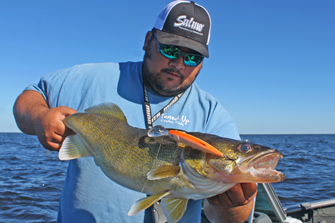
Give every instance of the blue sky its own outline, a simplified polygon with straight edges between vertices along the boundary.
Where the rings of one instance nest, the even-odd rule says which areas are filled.
[[[210,58],[205,60],[203,68],[196,82],[199,86],[219,99],[223,105],[234,118],[241,134],[311,134],[328,133],[335,134],[335,2],[328,0],[240,0],[236,1],[226,0],[200,0],[196,2],[206,7],[212,17],[212,34],[209,48]],[[18,132],[12,113],[12,107],[16,98],[27,85],[38,82],[40,77],[44,74],[81,63],[135,61],[142,60],[144,36],[154,25],[156,18],[162,9],[169,1],[138,0],[118,1],[99,0],[95,1],[77,0],[68,1],[62,0],[1,0],[0,6],[0,132]]]

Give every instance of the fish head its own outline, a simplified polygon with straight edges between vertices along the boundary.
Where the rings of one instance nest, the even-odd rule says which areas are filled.
[[[208,154],[206,158],[206,162],[208,165],[207,169],[210,169],[213,178],[218,178],[224,181],[231,182],[241,182],[248,183],[246,182],[269,183],[278,182],[283,180],[287,177],[282,173],[274,169],[283,155],[281,152],[266,146],[250,143],[247,141],[238,141],[234,140],[218,139],[213,142],[213,146],[219,150],[224,154],[224,157],[216,157],[213,155]]]
[[[283,157],[282,153],[269,147],[251,143],[247,141],[241,141],[217,137],[218,138],[206,140],[213,146],[224,154],[222,157],[200,151],[184,153],[184,159],[187,164],[188,169],[192,168],[194,172],[205,177],[228,183],[247,183],[251,182],[262,183],[267,183],[280,182],[286,178],[285,174],[275,170],[279,160]]]

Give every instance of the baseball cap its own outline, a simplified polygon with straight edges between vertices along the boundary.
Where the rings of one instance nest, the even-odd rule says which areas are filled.
[[[198,52],[206,57],[209,57],[208,46],[210,38],[211,22],[210,16],[206,9],[202,6],[192,1],[179,1],[181,0],[171,2],[166,6],[159,15],[157,19],[154,27],[156,30],[157,40],[162,44],[172,45],[184,47],[194,50]]]

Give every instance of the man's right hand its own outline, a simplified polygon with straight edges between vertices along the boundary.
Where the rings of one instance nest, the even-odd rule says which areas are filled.
[[[72,114],[78,112],[71,108],[64,106],[53,108],[51,109],[47,108],[42,110],[37,116],[37,119],[34,126],[36,134],[38,138],[41,143],[45,148],[50,150],[57,151],[60,149],[63,142],[65,138],[69,135],[74,134],[71,130],[66,127],[63,121],[66,117]]]
[[[21,131],[27,134],[37,135],[39,140],[44,147],[49,150],[58,151],[61,147],[62,143],[67,136],[74,133],[69,129],[67,128],[63,122],[64,118],[72,114],[78,112],[71,108],[63,106],[50,109],[47,104],[42,95],[35,91],[29,90],[23,92],[17,99],[14,105],[13,111],[16,122]]]

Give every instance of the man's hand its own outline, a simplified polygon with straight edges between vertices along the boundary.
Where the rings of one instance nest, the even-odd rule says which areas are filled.
[[[257,185],[254,183],[240,183],[242,184],[237,184],[229,190],[223,193],[207,199],[204,206],[206,216],[210,221],[215,222],[227,222],[231,223],[235,222],[239,223],[243,222],[248,218],[251,213],[253,205],[253,200],[257,193]]]
[[[223,193],[213,197],[207,199],[208,201],[211,205],[227,209],[230,208],[245,205],[252,201],[255,196],[257,191],[257,187],[255,183],[240,183],[242,184],[237,184],[229,190]]]
[[[63,122],[63,119],[67,116],[77,112],[77,111],[71,108],[63,106],[50,109],[47,104],[45,100],[41,94],[37,92],[32,90],[28,90],[23,92],[17,99],[14,105],[13,111],[16,122],[21,131],[27,134],[33,135],[37,135],[41,143],[46,149],[58,151],[61,147],[62,143],[67,136],[74,133],[67,128]]]
[[[62,106],[50,109],[44,109],[38,114],[37,119],[35,123],[35,130],[40,142],[46,149],[59,151],[64,140],[68,135],[75,134],[71,130],[66,127],[63,121],[66,117],[78,111],[68,107]]]

